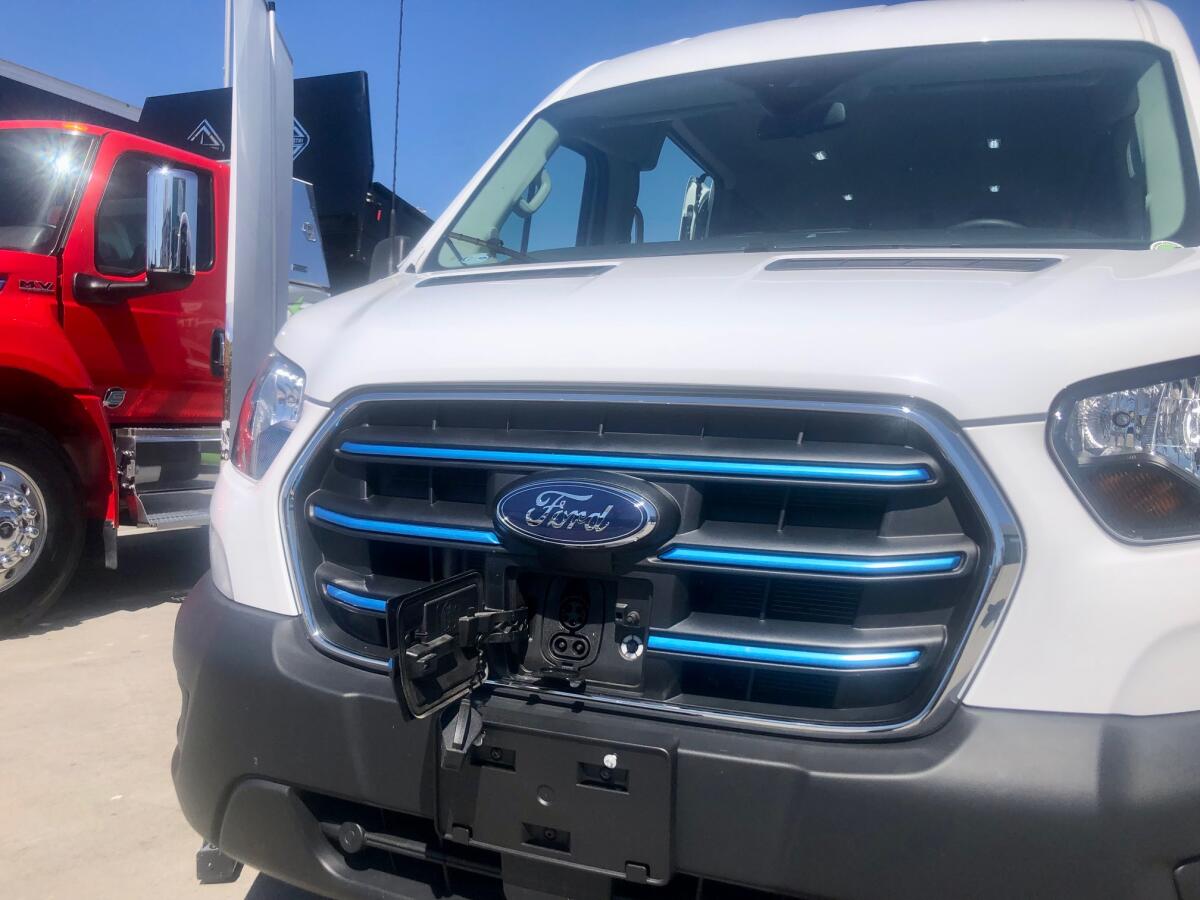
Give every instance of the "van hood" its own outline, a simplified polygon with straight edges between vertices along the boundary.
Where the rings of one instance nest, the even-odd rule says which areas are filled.
[[[367,386],[461,385],[656,386],[717,389],[723,392],[758,389],[915,397],[936,404],[964,423],[1044,416],[1061,389],[1092,376],[1200,353],[1200,254],[1193,250],[980,253],[712,254],[535,266],[507,266],[453,273],[399,275],[323,303],[291,319],[277,339],[279,350],[307,370],[309,398],[325,403]]]

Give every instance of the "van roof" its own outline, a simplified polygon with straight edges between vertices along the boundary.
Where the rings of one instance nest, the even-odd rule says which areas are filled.
[[[769,61],[878,49],[1015,40],[1095,40],[1156,42],[1155,21],[1178,21],[1171,11],[1154,0],[922,0],[898,4],[869,6],[754,24],[687,38],[601,62],[575,76],[551,96],[548,102],[636,82],[690,72]]]

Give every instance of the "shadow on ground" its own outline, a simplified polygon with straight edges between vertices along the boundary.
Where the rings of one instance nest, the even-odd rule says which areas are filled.
[[[36,626],[0,642],[0,782],[7,828],[0,824],[0,895],[6,900],[81,897],[109,900],[244,900],[320,900],[247,869],[234,885],[198,885],[193,857],[201,842],[179,811],[170,771],[181,699],[172,660],[172,640],[178,603],[208,567],[206,530],[133,534],[119,540],[120,568],[111,572],[94,563],[80,569],[55,608]]]
[[[132,611],[168,602],[179,602],[208,569],[207,528],[129,535],[118,540],[119,565],[116,570],[105,569],[100,561],[88,561],[83,564],[59,601],[39,623],[26,631],[26,635],[36,635],[78,625],[85,621],[117,611]]]
[[[323,900],[319,896],[285,884],[261,874],[255,879],[246,896],[246,900]]]

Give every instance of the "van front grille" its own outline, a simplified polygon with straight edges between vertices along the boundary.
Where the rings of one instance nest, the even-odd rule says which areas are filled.
[[[490,661],[494,688],[639,706],[652,713],[834,733],[888,731],[923,721],[951,686],[965,677],[983,643],[983,605],[1006,597],[1020,554],[1016,526],[959,433],[939,415],[915,405],[762,397],[725,399],[684,396],[451,391],[358,397],[333,414],[290,474],[284,508],[295,578],[317,645],[354,664],[383,669],[386,664],[385,600],[470,570],[484,573],[488,607],[528,606],[532,624],[527,648]],[[509,484],[530,474],[561,470],[633,476],[668,494],[679,508],[680,528],[642,556],[608,570],[532,556],[527,547],[510,547],[493,520],[493,505]],[[566,596],[582,597],[592,611],[579,632],[594,646],[568,689],[547,649],[562,625]],[[621,653],[623,639],[636,636],[637,654]]]

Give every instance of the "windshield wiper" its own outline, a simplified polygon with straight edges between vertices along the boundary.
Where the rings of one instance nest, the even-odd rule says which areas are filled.
[[[533,257],[525,252],[506,247],[498,238],[485,239],[453,231],[447,231],[444,236],[447,238],[465,241],[486,249],[493,253],[501,253],[512,258],[523,261],[534,262],[538,261]]]

